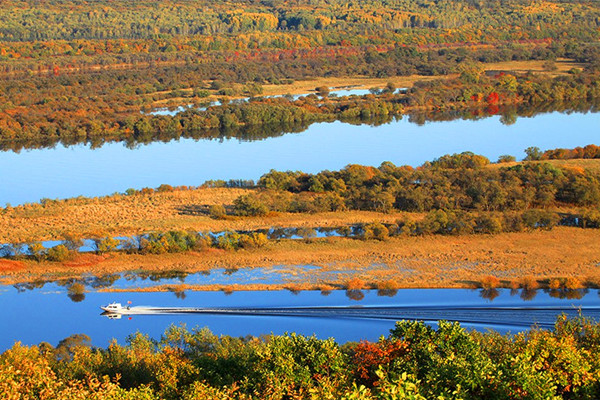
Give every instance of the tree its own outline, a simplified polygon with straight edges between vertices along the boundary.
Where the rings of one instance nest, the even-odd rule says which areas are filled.
[[[502,155],[498,157],[498,159],[497,163],[506,163],[515,162],[517,158],[511,155]]]
[[[529,147],[524,150],[525,154],[526,152],[526,157],[523,159],[527,161],[533,161],[542,159],[541,158],[543,153],[541,151],[538,147]]]
[[[330,91],[328,86],[318,86],[320,87],[316,87],[315,89],[318,95],[319,95],[322,97],[326,97],[329,95]]]
[[[94,242],[96,246],[97,252],[100,254],[117,250],[118,247],[121,243],[122,242],[118,239],[110,237],[106,237],[102,239],[94,239]]]

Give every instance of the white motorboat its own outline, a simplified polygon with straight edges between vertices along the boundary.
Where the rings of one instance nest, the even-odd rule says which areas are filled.
[[[108,313],[115,314],[126,314],[130,312],[131,311],[131,307],[129,306],[123,307],[121,303],[119,303],[113,302],[106,306],[100,306],[100,308],[104,311]]]
[[[181,307],[161,307],[139,306],[131,306],[129,301],[128,305],[124,306],[120,303],[113,302],[108,305],[99,307],[104,311],[104,315],[115,317],[123,315],[133,315],[175,313],[184,313],[205,312],[208,310],[203,308]]]

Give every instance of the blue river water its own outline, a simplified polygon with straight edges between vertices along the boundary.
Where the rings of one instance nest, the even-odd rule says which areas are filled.
[[[421,125],[409,122],[407,118],[379,126],[353,125],[338,122],[313,124],[306,131],[257,141],[241,141],[236,139],[210,140],[179,139],[167,143],[157,142],[131,149],[120,143],[110,143],[96,149],[83,145],[0,153],[0,173],[2,180],[0,187],[0,206],[36,202],[43,198],[66,198],[80,196],[100,196],[124,191],[128,188],[156,187],[160,184],[198,186],[207,180],[256,179],[271,169],[313,172],[339,169],[349,164],[378,165],[387,160],[399,165],[419,165],[442,155],[470,151],[484,155],[494,161],[501,155],[508,154],[523,159],[525,147],[535,146],[545,149],[561,147],[568,148],[590,144],[600,144],[600,113],[564,113],[554,112],[529,118],[521,117],[512,125],[503,125],[498,116],[477,120],[457,120],[445,122],[431,122]]]
[[[401,319],[424,320],[432,323],[440,319],[455,320],[468,329],[492,329],[502,332],[521,332],[535,325],[541,328],[550,328],[558,315],[565,313],[572,316],[580,314],[600,320],[600,304],[597,290],[583,291],[573,299],[553,297],[549,293],[542,291],[526,294],[501,288],[491,297],[478,290],[458,289],[405,289],[384,294],[373,290],[361,292],[358,296],[339,290],[323,293],[316,291],[291,292],[287,291],[239,291],[228,294],[221,292],[105,292],[92,290],[79,298],[69,297],[64,287],[51,283],[32,290],[19,290],[11,286],[0,286],[0,302],[3,308],[0,336],[0,352],[10,347],[17,341],[30,345],[46,341],[55,346],[61,339],[80,332],[91,337],[93,345],[105,347],[113,338],[123,344],[128,336],[138,331],[157,339],[171,325],[185,324],[188,328],[207,327],[215,333],[233,336],[276,334],[291,332],[323,338],[333,337],[340,343],[364,339],[375,340],[388,334],[396,321]],[[114,319],[103,316],[99,307],[114,301],[141,306],[227,308],[238,311],[236,315],[214,312],[183,314],[135,315]]]

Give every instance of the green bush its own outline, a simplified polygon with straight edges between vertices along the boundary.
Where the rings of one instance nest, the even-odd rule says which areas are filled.
[[[47,250],[47,259],[51,261],[60,262],[65,261],[71,258],[72,254],[70,250],[64,245],[60,244],[51,248]]]
[[[218,219],[224,219],[228,213],[223,205],[213,205],[209,207],[209,214],[211,218]]]
[[[247,195],[243,195],[239,197],[234,200],[234,211],[237,215],[246,216],[261,216],[265,215],[269,212],[269,208],[265,203],[261,201],[257,195],[253,194],[249,194]]]

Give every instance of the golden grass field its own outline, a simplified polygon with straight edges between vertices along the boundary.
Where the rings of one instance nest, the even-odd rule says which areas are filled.
[[[16,243],[47,240],[60,240],[69,235],[80,238],[86,238],[112,236],[127,236],[155,231],[184,230],[217,232],[227,230],[252,230],[276,227],[334,227],[371,221],[394,222],[406,213],[399,212],[390,214],[365,211],[353,211],[310,214],[286,213],[272,213],[267,216],[258,218],[244,217],[234,217],[224,220],[214,219],[199,210],[214,204],[231,205],[238,196],[249,191],[244,189],[202,188],[198,189],[128,196],[123,195],[99,198],[78,198],[47,203],[43,206],[38,203],[15,207],[0,213],[0,243]]]
[[[382,242],[340,238],[272,241],[261,249],[230,251],[214,249],[177,254],[147,255],[116,253],[108,255],[82,254],[67,262],[57,263],[0,259],[0,273],[3,282],[8,284],[52,277],[75,277],[85,274],[101,275],[134,270],[195,272],[221,268],[269,268],[280,265],[289,268],[300,278],[285,284],[265,286],[251,281],[244,289],[313,289],[326,287],[341,288],[354,276],[374,288],[388,281],[395,287],[473,287],[489,276],[497,277],[505,286],[514,286],[519,279],[529,275],[540,282],[553,278],[570,277],[591,285],[600,285],[600,230],[560,227],[552,230],[491,235],[399,237]],[[58,239],[68,236],[87,238],[108,236],[125,236],[153,231],[184,230],[202,231],[247,230],[275,227],[332,227],[365,222],[394,222],[400,218],[420,219],[425,214],[385,213],[354,211],[307,214],[277,213],[264,217],[234,217],[217,221],[201,211],[214,204],[232,204],[233,200],[251,189],[195,188],[126,196],[116,195],[98,198],[78,198],[40,203],[0,209],[0,243],[14,243]],[[600,160],[551,160],[553,164],[575,168],[586,168],[600,171]],[[238,290],[242,289],[214,286],[194,288],[204,290]],[[321,270],[308,273],[302,265],[317,265]],[[184,290],[175,288],[154,288],[158,290]]]
[[[356,277],[372,288],[383,282],[392,281],[396,288],[455,287],[475,287],[489,275],[499,278],[503,286],[510,286],[526,275],[542,282],[551,278],[574,277],[583,283],[597,285],[600,281],[598,266],[600,262],[600,230],[560,227],[550,231],[540,231],[491,235],[400,237],[381,242],[339,238],[314,239],[309,241],[285,240],[270,243],[264,248],[252,250],[227,251],[212,249],[206,251],[158,255],[130,255],[118,252],[105,257],[85,253],[75,260],[62,263],[37,263],[32,261],[18,262],[3,260],[0,264],[6,284],[40,279],[49,275],[62,278],[75,277],[85,273],[100,275],[134,270],[157,271],[180,271],[195,272],[221,268],[228,269],[270,267],[286,268],[299,277],[292,284],[264,285],[251,281],[244,288],[280,289],[288,287],[300,289],[327,287],[345,287],[351,277]],[[321,268],[316,272],[303,270],[302,265],[313,265]],[[214,285],[198,289],[225,290],[222,286]]]

